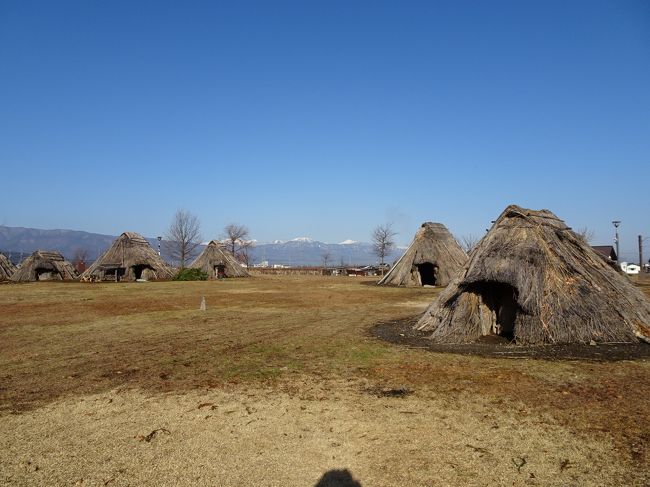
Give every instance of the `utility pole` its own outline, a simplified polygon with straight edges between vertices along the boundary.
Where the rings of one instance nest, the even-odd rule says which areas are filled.
[[[616,221],[612,221],[612,222],[615,227],[615,241],[616,251],[617,263],[620,262],[619,245],[619,234],[618,229],[621,223],[621,221],[615,220]]]
[[[641,269],[642,271],[643,269],[643,250],[642,246],[643,240],[641,235],[639,235],[638,238],[639,258],[639,265]]]

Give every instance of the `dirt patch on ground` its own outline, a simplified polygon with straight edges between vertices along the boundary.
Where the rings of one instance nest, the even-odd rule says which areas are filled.
[[[571,344],[535,346],[514,345],[498,337],[486,337],[481,342],[469,344],[445,344],[435,343],[427,338],[431,333],[419,331],[412,329],[421,315],[396,320],[381,322],[370,328],[370,334],[381,339],[389,342],[432,351],[432,352],[505,358],[526,358],[550,360],[585,360],[598,361],[645,360],[650,359],[650,345],[641,343],[637,344],[601,344],[597,345]]]

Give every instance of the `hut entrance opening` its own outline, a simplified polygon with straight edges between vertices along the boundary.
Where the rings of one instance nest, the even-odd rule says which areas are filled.
[[[131,267],[135,279],[143,279],[143,275],[144,271],[148,269],[152,269],[149,265],[143,264],[139,265],[135,265]]]
[[[489,333],[501,336],[511,341],[515,339],[514,332],[514,328],[517,314],[521,311],[517,303],[517,291],[513,286],[504,283],[488,281],[474,283],[468,286],[467,290],[479,296],[483,304],[488,307],[491,312],[492,319],[489,328]]]
[[[432,263],[428,262],[424,263],[418,264],[416,266],[418,270],[420,277],[421,282],[422,286],[427,285],[436,286],[437,282],[438,267]]]
[[[36,268],[35,271],[35,280],[38,281],[42,281],[53,280],[54,278],[54,274],[52,270],[48,269],[40,268]]]
[[[220,279],[225,277],[225,273],[226,267],[224,264],[218,264],[214,266],[214,274],[217,279]]]

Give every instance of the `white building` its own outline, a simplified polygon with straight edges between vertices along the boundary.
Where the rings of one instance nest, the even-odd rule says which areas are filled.
[[[635,264],[628,264],[627,262],[623,262],[620,264],[622,271],[629,275],[634,275],[639,274],[640,270],[641,270],[640,266],[639,266]]]

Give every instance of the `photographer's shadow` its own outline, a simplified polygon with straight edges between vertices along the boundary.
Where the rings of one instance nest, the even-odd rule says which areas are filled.
[[[362,487],[360,482],[355,480],[349,470],[344,469],[342,470],[330,470],[325,473],[315,485],[314,487]]]

